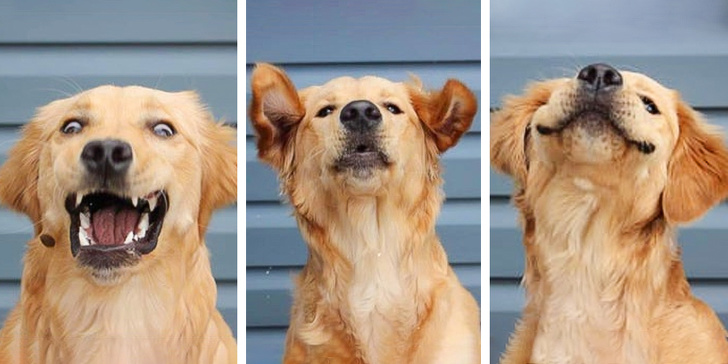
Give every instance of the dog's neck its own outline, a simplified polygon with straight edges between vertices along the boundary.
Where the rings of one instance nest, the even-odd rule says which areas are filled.
[[[210,326],[215,308],[216,287],[210,273],[209,260],[206,248],[201,244],[180,249],[195,249],[185,253],[185,258],[174,262],[185,261],[185,265],[166,264],[161,257],[145,269],[113,285],[101,287],[87,273],[80,270],[73,274],[75,278],[61,277],[50,273],[70,269],[75,263],[67,254],[57,249],[68,249],[67,240],[50,251],[45,247],[33,246],[28,254],[28,260],[39,254],[53,255],[49,267],[37,267],[35,272],[26,272],[23,288],[23,296],[36,296],[27,300],[38,304],[37,310],[28,310],[26,320],[35,324],[41,341],[47,345],[47,355],[70,362],[96,362],[102,358],[117,360],[108,362],[131,362],[146,363],[175,361],[180,362],[187,359],[185,353],[169,353],[167,347],[188,347],[193,351],[196,342]],[[47,307],[56,307],[62,311],[49,313]],[[186,305],[193,302],[195,309],[191,310]],[[200,317],[191,317],[192,313]]]
[[[528,187],[534,189],[529,197],[532,216],[528,217],[534,221],[532,252],[536,257],[539,280],[528,287],[540,303],[539,332],[549,332],[536,338],[532,360],[547,362],[562,355],[566,358],[569,352],[593,353],[593,358],[581,358],[587,362],[598,357],[627,362],[648,362],[652,343],[644,342],[648,336],[640,334],[648,328],[650,318],[662,295],[678,287],[673,287],[684,273],[677,257],[678,253],[672,230],[659,213],[660,194],[649,184],[656,183],[654,179],[627,178],[611,171],[604,171],[623,181],[598,184],[592,179],[565,173],[555,173],[550,179],[538,181]],[[558,337],[561,343],[547,341]],[[566,348],[564,353],[558,354],[559,348]],[[567,342],[574,347],[568,348]]]
[[[333,204],[327,204],[326,217],[313,219],[300,214],[296,214],[303,235],[309,247],[309,258],[300,280],[311,280],[329,294],[322,298],[322,305],[339,313],[352,336],[367,362],[376,362],[382,356],[392,357],[390,352],[404,352],[411,349],[406,347],[415,333],[435,285],[444,280],[449,273],[447,258],[435,232],[435,221],[441,201],[440,191],[433,189],[422,193],[416,201],[403,201],[396,196],[351,197]]]

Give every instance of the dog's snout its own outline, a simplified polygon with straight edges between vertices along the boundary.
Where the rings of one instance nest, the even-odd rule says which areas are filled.
[[[576,78],[581,82],[582,86],[593,92],[608,92],[616,89],[622,86],[623,82],[621,74],[614,68],[606,64],[599,63],[587,66],[580,70]]]
[[[119,176],[125,174],[132,162],[133,158],[132,147],[127,143],[121,140],[109,139],[101,140],[92,141],[85,145],[81,154],[81,160],[86,169],[92,173],[101,176],[110,177]]]
[[[371,130],[378,126],[382,120],[382,116],[377,106],[370,102],[365,100],[359,100],[348,103],[342,110],[340,116],[340,121],[347,130],[354,131],[363,132]]]

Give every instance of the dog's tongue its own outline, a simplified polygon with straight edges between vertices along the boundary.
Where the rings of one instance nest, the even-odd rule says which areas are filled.
[[[91,219],[91,226],[93,230],[93,237],[95,242],[100,245],[119,245],[123,243],[129,233],[134,231],[138,223],[140,215],[135,209],[120,209],[113,207],[103,208],[93,213]]]

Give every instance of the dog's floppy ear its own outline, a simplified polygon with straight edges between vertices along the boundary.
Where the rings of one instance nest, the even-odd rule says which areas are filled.
[[[233,203],[237,202],[237,162],[236,129],[215,121],[210,113],[206,112],[209,120],[205,120],[206,126],[202,130],[201,138],[203,142],[201,151],[202,169],[201,200],[199,221],[201,229],[205,229],[214,210]]]
[[[0,202],[13,210],[26,214],[34,224],[37,234],[41,228],[39,224],[42,217],[38,192],[39,166],[41,148],[44,144],[43,137],[43,129],[38,120],[41,112],[39,110],[39,115],[23,128],[21,139],[9,152],[7,160],[0,169]]]
[[[462,83],[453,79],[449,79],[441,90],[432,92],[425,92],[416,86],[408,85],[410,100],[419,118],[429,130],[440,153],[455,145],[459,139],[470,127],[477,110],[477,100],[471,91]]]
[[[282,169],[286,145],[296,125],[301,121],[305,114],[305,109],[293,84],[283,70],[268,64],[257,64],[252,76],[252,100],[250,112],[250,118],[255,129],[257,139],[258,157],[279,171]]]
[[[491,164],[496,170],[509,175],[521,186],[525,183],[528,169],[528,158],[527,151],[530,134],[530,122],[533,115],[539,107],[547,103],[555,86],[563,80],[552,80],[531,84],[522,96],[507,96],[504,100],[500,110],[491,113],[490,140],[490,154]]]
[[[679,102],[677,112],[679,123],[679,136],[668,166],[668,179],[662,198],[663,211],[668,221],[675,223],[684,223],[698,218],[710,208],[728,195],[728,153],[721,134],[717,129],[703,121],[699,114],[683,102]]]

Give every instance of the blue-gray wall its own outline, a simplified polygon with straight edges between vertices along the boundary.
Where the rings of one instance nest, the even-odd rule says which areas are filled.
[[[723,0],[707,0],[698,2],[649,0],[639,1],[601,1],[561,0],[546,2],[512,0],[491,3],[491,107],[498,107],[503,96],[510,93],[520,93],[527,81],[574,75],[579,68],[595,62],[606,62],[619,68],[646,73],[670,88],[679,90],[685,99],[708,117],[711,122],[728,128],[728,4]],[[511,186],[506,178],[491,171],[491,204],[490,209],[491,241],[490,336],[491,362],[497,362],[524,302],[524,292],[518,285],[523,269],[523,263],[520,228],[516,226],[517,216],[509,201]],[[685,266],[695,294],[703,299],[717,311],[724,323],[728,323],[728,236],[728,206],[724,202],[699,221],[680,230],[679,238],[683,251]]]
[[[334,77],[345,75],[359,76],[372,74],[396,80],[406,80],[409,72],[419,75],[429,88],[441,87],[447,78],[459,78],[480,96],[480,3],[476,0],[396,2],[381,0],[361,2],[328,2],[325,6],[290,0],[286,1],[251,1],[247,2],[246,77],[249,82],[252,62],[268,62],[283,65],[298,88],[323,83]],[[252,128],[246,123],[246,164],[247,174],[246,209],[247,279],[246,298],[247,361],[255,364],[280,363],[291,301],[292,275],[298,272],[306,260],[306,247],[290,214],[290,206],[281,204],[275,173],[257,161]],[[480,111],[472,130],[461,139],[460,144],[444,155],[446,201],[439,219],[437,229],[457,274],[465,286],[479,299],[480,293]],[[250,87],[247,81],[247,100],[250,101]]]
[[[29,1],[0,1],[0,164],[5,161],[9,149],[17,139],[19,127],[31,118],[36,108],[56,99],[103,84],[129,85],[136,84],[171,91],[191,89],[197,90],[216,116],[236,124],[236,2],[220,0],[138,0],[116,1],[77,0],[73,1],[33,0]],[[213,271],[218,283],[218,306],[229,325],[237,332],[236,206],[216,212],[208,230],[207,241],[211,251]],[[18,300],[22,256],[32,231],[29,219],[0,208],[0,322],[4,322],[6,315]]]

